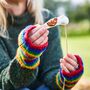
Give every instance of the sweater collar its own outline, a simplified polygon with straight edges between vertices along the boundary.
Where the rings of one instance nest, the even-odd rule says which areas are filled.
[[[13,17],[14,21],[12,23],[12,18],[9,14],[8,18],[8,22],[9,20],[8,25],[8,31],[10,38],[15,39],[17,39],[18,35],[22,29],[24,29],[26,26],[34,24],[34,18],[31,16],[32,15],[27,12],[26,11],[23,15],[18,17],[16,16]]]
[[[13,16],[9,15],[8,18],[9,24],[12,25],[17,26],[21,26],[25,24],[25,23],[32,22],[33,23],[34,22],[34,18],[33,17],[29,12],[25,12],[23,15],[19,16]]]

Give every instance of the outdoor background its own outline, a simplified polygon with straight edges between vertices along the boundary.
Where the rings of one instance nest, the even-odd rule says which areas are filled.
[[[90,0],[44,0],[45,2],[45,8],[48,8],[50,10],[57,16],[64,14],[68,16],[70,20],[70,22],[66,28],[67,28],[68,36],[69,53],[78,54],[82,57],[84,64],[84,68],[85,68],[83,77],[82,78],[73,90],[90,90]],[[64,27],[60,27],[61,40],[64,56],[66,53],[65,38],[64,31]]]

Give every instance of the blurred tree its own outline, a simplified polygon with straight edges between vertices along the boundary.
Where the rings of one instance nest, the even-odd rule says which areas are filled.
[[[86,0],[86,8],[88,16],[87,14],[88,17],[89,23],[89,33],[90,31],[90,4],[89,0]]]
[[[58,11],[58,15],[60,11],[61,13],[61,11],[58,10],[63,7],[64,7],[64,8],[66,12],[70,5],[70,0],[69,1],[65,0],[44,0],[45,4],[45,8],[49,9],[50,10],[54,13],[57,14],[57,9]]]
[[[55,13],[57,8],[58,8],[58,7],[60,3],[59,1],[57,2],[54,1],[56,0],[44,0],[45,5],[45,9],[46,8]]]
[[[60,8],[60,7],[64,7],[66,12],[69,17],[71,22],[78,22],[85,19],[88,19],[90,23],[90,1],[89,0],[85,0],[85,4],[81,5],[80,5],[75,8],[72,6],[71,7],[71,2],[70,4],[71,0],[65,0],[67,1],[61,0],[44,0],[45,4],[45,8],[49,9],[50,10],[54,13],[56,14],[57,9],[59,8],[58,13],[61,13]],[[90,32],[90,27],[89,30]]]
[[[71,19],[71,21],[76,21],[76,22],[86,19],[90,20],[90,4],[89,0],[86,0],[86,3],[83,5],[78,6],[74,9],[72,9],[72,8],[68,10],[68,15]]]

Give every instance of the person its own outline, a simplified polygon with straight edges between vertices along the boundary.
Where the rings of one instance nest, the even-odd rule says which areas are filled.
[[[55,27],[49,30],[48,30],[44,27],[42,27],[42,24],[48,20],[53,17],[53,15],[50,11],[43,9],[43,1],[41,0],[0,0],[0,88],[3,90],[62,90],[63,86],[63,80],[62,76],[64,76],[65,80],[65,90],[68,90],[72,88],[78,81],[82,75],[83,73],[83,65],[82,60],[79,55],[68,54],[64,57],[63,57],[60,40],[58,31],[58,27]]]

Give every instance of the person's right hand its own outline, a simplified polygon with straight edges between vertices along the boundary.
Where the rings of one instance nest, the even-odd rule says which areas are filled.
[[[17,51],[16,58],[21,66],[22,67],[29,69],[35,69],[39,66],[40,62],[40,59],[39,58],[43,53],[46,49],[48,45],[48,37],[49,31],[45,28],[41,26],[30,25],[28,26],[21,31],[18,37],[18,45],[19,47]]]
[[[44,27],[40,26],[36,26],[36,28],[34,28],[34,29],[30,31],[29,36],[30,39],[33,44],[38,45],[42,45],[46,43],[47,41],[48,43],[48,37],[49,31]]]

